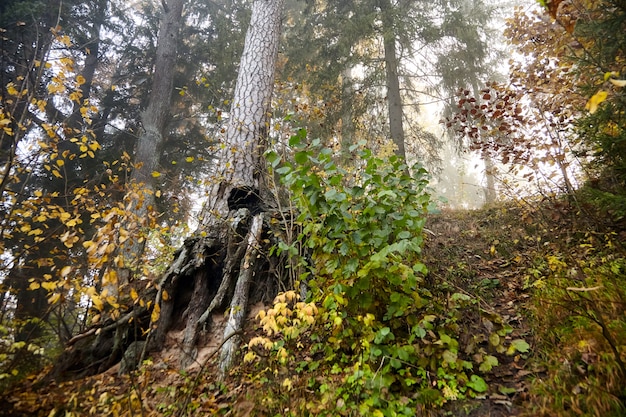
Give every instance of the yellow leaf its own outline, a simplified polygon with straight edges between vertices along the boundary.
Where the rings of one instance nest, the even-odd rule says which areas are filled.
[[[104,305],[101,298],[97,295],[96,294],[92,294],[91,297],[91,299],[95,308],[100,311],[102,311],[104,306]]]
[[[133,288],[131,288],[130,293],[131,298],[134,302],[135,301],[139,298],[137,291]]]
[[[86,80],[82,75],[78,75],[76,78],[76,81],[78,85],[81,85],[85,83],[86,81]]]
[[[151,177],[157,178],[161,176],[161,173],[156,171],[153,171],[151,175],[153,176]]]
[[[68,266],[63,267],[60,272],[60,276],[63,278],[65,278],[71,272],[72,268],[72,267],[68,265]]]
[[[160,198],[161,196],[161,190],[157,190],[155,193],[155,197]]]
[[[32,282],[29,286],[29,290],[35,290],[40,288],[40,284],[36,282]]]
[[[53,281],[49,282],[43,282],[40,286],[49,291],[53,290],[57,287],[57,283],[56,281]]]
[[[169,295],[166,290],[163,290],[162,294],[162,298],[165,302],[166,301],[169,299]]]
[[[626,80],[624,80],[610,79],[609,81],[614,85],[618,87],[625,87],[626,85]]]
[[[604,81],[607,81],[610,77],[615,76],[615,77],[619,76],[619,72],[612,71],[610,72],[606,72],[604,75]]]
[[[186,162],[193,162],[194,158],[195,157],[190,156],[186,158]]]
[[[63,167],[65,163],[64,160],[58,159],[60,160],[56,160],[56,164],[60,167]]]
[[[60,36],[58,40],[68,47],[71,46],[71,41],[69,37],[70,36],[64,35],[62,36]],[[72,61],[68,59],[69,62],[67,63],[70,64],[71,62]]]
[[[7,88],[7,93],[10,95],[15,96],[19,94],[13,83],[12,82],[8,84],[6,88]]]
[[[54,169],[53,168],[52,173],[53,175],[58,178],[62,178],[62,176],[58,170]]]
[[[151,322],[154,323],[158,321],[160,316],[160,308],[159,304],[155,304],[151,315]]]
[[[609,94],[605,91],[601,90],[593,96],[590,99],[587,103],[585,107],[588,111],[589,109],[590,114],[594,114],[597,110],[598,106],[604,101],[605,101],[608,95]]]
[[[49,299],[49,304],[53,304],[57,303],[60,299],[61,298],[61,294],[57,293],[53,293]]]

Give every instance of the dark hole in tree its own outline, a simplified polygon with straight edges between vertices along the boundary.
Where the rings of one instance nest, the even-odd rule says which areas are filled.
[[[246,208],[250,211],[251,215],[255,215],[263,211],[261,204],[261,199],[257,190],[251,187],[245,187],[233,188],[228,198],[228,205],[229,211],[236,210],[242,208]]]

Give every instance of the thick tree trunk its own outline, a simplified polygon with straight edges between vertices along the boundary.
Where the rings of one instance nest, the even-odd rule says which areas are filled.
[[[159,172],[158,165],[160,150],[165,139],[165,129],[171,105],[171,99],[176,69],[176,63],[180,28],[182,20],[182,11],[186,0],[169,0],[163,3],[163,11],[159,29],[152,87],[147,108],[140,114],[144,132],[139,136],[134,155],[134,168],[130,178],[132,201],[130,207],[131,217],[136,218],[138,222],[147,222],[149,212],[154,209],[155,179],[152,172]],[[145,239],[128,239],[121,248],[121,252],[125,261],[124,268],[118,271],[118,278],[125,280],[129,279],[130,272],[140,260],[145,246]],[[118,282],[111,282],[108,287],[112,291],[118,286]]]
[[[233,100],[214,183],[201,215],[202,221],[199,232],[208,236],[200,239],[201,247],[195,247],[194,251],[202,255],[193,259],[202,259],[201,265],[194,265],[194,289],[189,306],[185,327],[181,365],[186,368],[196,357],[195,346],[200,329],[205,328],[214,310],[225,308],[229,304],[229,317],[224,337],[229,339],[222,347],[220,368],[224,374],[231,365],[239,340],[230,333],[240,331],[247,309],[250,282],[254,274],[263,222],[264,204],[261,197],[260,178],[264,173],[262,158],[269,120],[270,104],[274,82],[283,0],[257,0],[253,3],[250,25],[247,33]],[[172,314],[174,301],[162,300],[161,319],[155,332],[154,345],[161,344],[173,319],[163,316],[164,312]],[[210,300],[205,289],[213,288],[215,293]],[[164,287],[171,287],[172,283],[165,280]],[[172,282],[180,275],[173,272]],[[197,282],[208,279],[208,283]],[[183,266],[188,261],[182,260]]]
[[[396,153],[402,160],[406,160],[403,120],[402,97],[401,97],[398,72],[398,61],[396,53],[396,37],[394,23],[392,15],[393,9],[389,0],[378,0],[381,11],[381,16],[383,35],[384,58],[385,66],[387,94],[388,114],[391,138],[396,146]]]
[[[130,369],[142,359],[137,353],[138,345],[148,352],[161,349],[169,337],[177,337],[173,330],[182,330],[182,340],[176,340],[181,350],[180,367],[187,367],[196,360],[197,353],[196,344],[199,336],[210,325],[213,313],[227,309],[228,316],[220,356],[219,370],[224,376],[236,355],[249,302],[250,288],[260,288],[268,283],[260,281],[270,276],[262,270],[267,263],[260,253],[267,242],[264,219],[270,214],[260,196],[261,178],[264,172],[261,156],[268,123],[280,31],[281,14],[284,0],[254,0],[251,19],[246,39],[232,106],[224,139],[214,187],[202,212],[203,219],[198,231],[184,242],[167,271],[158,282],[152,310],[149,335],[146,343],[130,345],[128,337],[123,347],[128,346],[134,351],[125,353],[125,369]],[[97,357],[99,362],[110,364],[120,360],[121,356],[115,342],[121,338],[112,334],[129,335],[129,319],[134,323],[144,321],[150,314],[150,310],[137,308],[113,323],[109,322],[99,332],[108,336],[106,350],[110,354],[108,359],[98,350],[100,345],[93,329],[74,339],[73,344],[84,346],[67,353],[63,365],[54,370],[55,375],[67,373],[68,367],[76,368],[87,358]],[[90,372],[100,371],[103,367],[91,366]]]

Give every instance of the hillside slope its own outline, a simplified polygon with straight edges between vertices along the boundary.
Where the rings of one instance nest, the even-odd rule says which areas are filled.
[[[484,371],[488,388],[483,394],[444,402],[441,408],[427,408],[421,413],[434,416],[512,416],[623,415],[626,383],[623,366],[626,342],[625,295],[626,255],[620,242],[626,241],[623,229],[590,221],[594,216],[582,215],[580,210],[566,203],[550,202],[535,207],[510,205],[474,211],[444,211],[430,216],[426,228],[426,243],[423,254],[429,273],[425,279],[453,303],[462,294],[467,295],[468,305],[457,323],[475,339],[461,341],[466,351],[459,354],[490,356],[489,362],[479,357],[476,363],[491,363]],[[45,381],[38,375],[0,396],[3,416],[108,415],[178,416],[187,415],[263,415],[263,395],[255,381],[260,374],[247,364],[237,367],[223,384],[216,381],[211,350],[205,349],[201,362],[187,371],[177,370],[175,359],[163,355],[151,358],[139,372],[119,377],[115,369],[90,378],[62,383]],[[247,340],[261,332],[255,315],[258,309],[249,316]],[[300,395],[292,391],[287,397]]]

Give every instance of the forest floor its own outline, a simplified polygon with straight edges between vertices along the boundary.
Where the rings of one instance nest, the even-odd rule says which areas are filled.
[[[540,412],[531,411],[529,404],[538,399],[531,386],[535,382],[550,377],[547,361],[543,359],[536,329],[538,305],[534,293],[539,263],[549,275],[552,266],[546,267],[545,257],[553,253],[565,253],[572,247],[583,246],[572,231],[584,225],[571,223],[576,216],[569,207],[551,204],[538,207],[509,204],[479,210],[467,211],[446,210],[430,216],[426,226],[426,243],[423,254],[431,278],[450,285],[450,292],[464,293],[474,298],[481,313],[473,324],[478,332],[490,331],[491,322],[483,317],[497,316],[512,329],[505,339],[526,341],[530,347],[526,352],[496,354],[499,364],[485,377],[490,389],[480,397],[448,402],[443,408],[432,412],[432,416],[459,416],[488,417],[550,415],[570,415],[562,412],[552,414],[545,408]],[[252,376],[243,369],[235,371],[225,384],[216,383],[209,352],[204,352],[207,363],[184,372],[177,369],[175,357],[170,364],[162,357],[155,357],[139,371],[130,376],[119,376],[113,371],[76,381],[40,385],[37,376],[9,392],[0,393],[0,416],[30,415],[35,416],[76,415],[138,415],[147,416],[220,415],[243,416],[254,415],[254,405],[246,391],[251,385],[244,382]],[[247,337],[253,336],[258,325],[251,314]],[[616,233],[616,239],[626,241],[624,231]],[[187,415],[189,408],[196,410]]]
[[[529,241],[524,209],[509,206],[481,210],[459,211],[445,211],[439,214],[431,215],[427,223],[426,245],[424,252],[425,262],[434,278],[448,283],[454,291],[464,293],[478,300],[479,307],[488,314],[492,313],[501,317],[503,321],[511,326],[512,332],[505,337],[509,340],[523,339],[532,346],[533,338],[529,323],[529,306],[531,296],[527,287],[527,269],[531,257],[528,252]],[[490,390],[480,398],[449,403],[438,415],[499,417],[520,415],[527,397],[529,378],[538,376],[542,370],[535,367],[525,354],[512,356],[503,354],[497,355],[499,363],[486,378]],[[480,332],[488,322],[476,322],[476,331]]]

